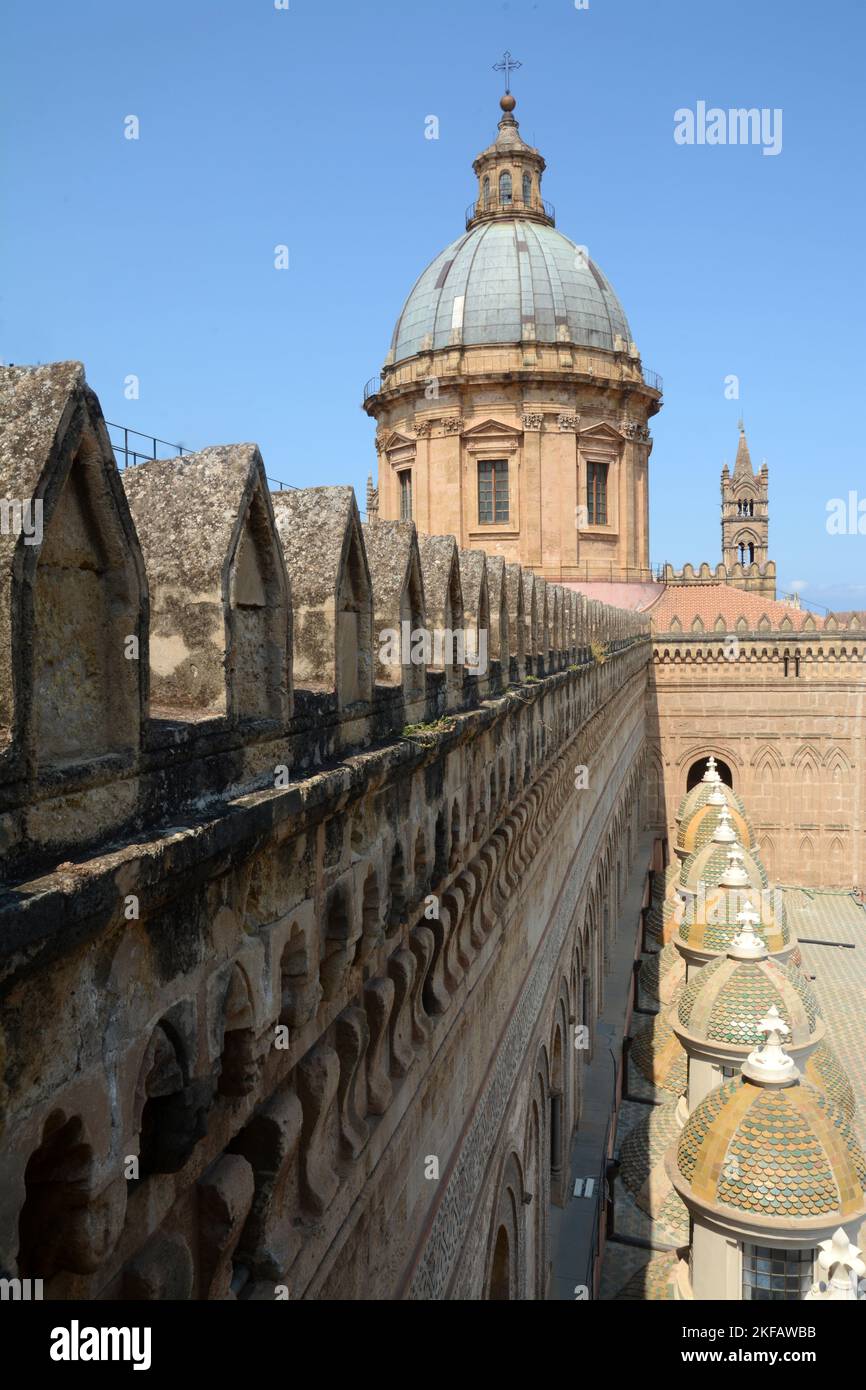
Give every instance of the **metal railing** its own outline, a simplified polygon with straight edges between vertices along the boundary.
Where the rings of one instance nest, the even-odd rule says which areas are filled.
[[[546,200],[537,198],[526,201],[519,196],[501,200],[498,194],[491,193],[486,199],[482,197],[476,199],[466,208],[465,221],[467,229],[474,220],[498,213],[510,214],[530,214],[542,215],[555,226],[555,206]]]
[[[112,422],[106,421],[110,441],[120,470],[160,458],[183,457],[196,452],[188,447],[159,438]],[[268,484],[279,491],[288,490],[298,490],[297,486],[266,476]],[[130,442],[130,437],[147,442],[147,449],[133,447]],[[158,445],[168,450],[168,454],[158,450]],[[112,430],[117,432],[117,438],[112,436]]]
[[[185,446],[164,440],[112,422],[106,421],[113,450],[121,470],[145,461],[154,460],[160,457],[174,457],[193,452]],[[130,437],[147,442],[147,450],[131,447]],[[160,445],[171,451],[167,456],[157,451]],[[112,436],[112,431],[117,431],[121,438],[117,440]]]

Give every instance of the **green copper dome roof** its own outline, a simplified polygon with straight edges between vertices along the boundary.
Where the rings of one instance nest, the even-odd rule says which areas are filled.
[[[479,223],[440,253],[422,273],[405,303],[394,330],[390,360],[396,362],[422,351],[456,345],[514,343],[532,339],[546,343],[562,342],[611,351],[627,348],[632,336],[623,310],[606,277],[581,249],[552,226],[517,216]]]

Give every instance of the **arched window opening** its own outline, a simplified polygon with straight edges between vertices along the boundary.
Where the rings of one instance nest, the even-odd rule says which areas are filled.
[[[509,1301],[511,1296],[511,1265],[509,1236],[506,1228],[503,1224],[498,1230],[494,1250],[490,1279],[489,1300],[496,1301]]]
[[[484,211],[489,210],[490,196],[490,181],[489,176],[485,176],[483,181],[482,190],[482,206]]]
[[[562,1195],[560,1190],[563,1168],[564,1149],[563,1100],[564,1094],[563,1057],[562,1034],[557,1026],[554,1041],[551,1062],[551,1081],[549,1097],[550,1145],[550,1165],[551,1193],[554,1201],[561,1202]]]
[[[62,1269],[85,1273],[85,1269],[76,1270],[74,1231],[75,1215],[80,1214],[82,1186],[90,1179],[93,1163],[92,1149],[85,1141],[83,1122],[78,1116],[68,1119],[59,1111],[51,1115],[46,1123],[41,1144],[29,1159],[25,1173],[25,1201],[19,1216],[18,1277],[48,1279]]]
[[[255,1087],[264,1060],[257,1055],[253,1011],[249,984],[242,970],[237,966],[233,969],[225,999],[223,1045],[220,1062],[219,1091],[221,1095],[235,1097],[249,1095]]]
[[[154,1030],[143,1059],[137,1084],[135,1109],[139,1134],[139,1182],[154,1173],[177,1172],[182,1168],[197,1142],[207,1131],[207,1113],[212,1095],[211,1079],[185,1084],[185,1060],[182,1045],[170,1024],[164,1020]]]
[[[531,202],[531,198],[532,188],[531,177],[528,173],[524,173],[522,181],[522,193],[524,206],[528,206]]]
[[[692,764],[688,771],[686,789],[688,792],[701,781],[707,769],[707,762],[710,755],[706,755]],[[723,783],[733,789],[733,781],[731,769],[726,762],[716,757],[715,762],[716,769]]]
[[[504,206],[512,204],[512,177],[510,171],[504,171],[500,174],[499,185],[499,198],[500,204]]]

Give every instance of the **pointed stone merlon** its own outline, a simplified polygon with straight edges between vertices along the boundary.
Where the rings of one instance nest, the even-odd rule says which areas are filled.
[[[522,570],[525,635],[525,654],[527,674],[537,675],[539,668],[539,613],[538,608],[540,592],[536,587],[537,582],[534,574],[528,570]]]
[[[407,521],[377,521],[362,528],[373,590],[373,640],[375,680],[379,683],[401,688],[406,699],[412,701],[424,701],[426,669],[429,663],[426,606],[417,536],[414,523]]]
[[[526,673],[526,629],[523,572],[521,566],[515,563],[505,564],[505,586],[509,620],[510,678],[516,681],[522,681]]]
[[[15,764],[15,775],[28,780],[57,765],[89,767],[102,754],[137,755],[148,696],[148,605],[144,563],[99,404],[87,385],[81,363],[65,362],[45,366],[0,368],[0,755]]]
[[[272,495],[276,523],[292,587],[294,680],[297,687],[335,693],[339,710],[371,701],[373,684],[373,607],[372,586],[359,515],[352,487],[339,486],[280,491]]]
[[[217,446],[180,458],[150,461],[124,471],[123,482],[144,555],[151,598],[151,697],[154,714],[227,718],[233,722],[253,718],[285,722],[291,711],[290,590],[274,520],[263,463],[255,444]]]
[[[436,536],[420,535],[419,546],[428,622],[433,634],[433,658],[431,669],[445,673],[447,709],[457,708],[461,704],[465,666],[462,660],[454,660],[462,654],[454,639],[459,636],[464,647],[464,604],[458,548],[454,536]]]
[[[490,656],[490,604],[486,554],[482,551],[458,549],[458,555],[464,604],[464,643],[468,675],[476,676],[482,688],[486,690],[489,684]]]
[[[535,581],[538,622],[538,644],[536,655],[538,675],[547,675],[552,668],[551,661],[551,646],[552,594],[546,581],[536,576]]]
[[[499,556],[486,555],[486,564],[490,615],[489,652],[489,661],[498,663],[502,685],[507,685],[509,678],[510,652],[510,623],[505,560]]]

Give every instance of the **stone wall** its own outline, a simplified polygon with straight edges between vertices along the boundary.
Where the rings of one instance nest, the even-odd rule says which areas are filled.
[[[852,889],[866,883],[866,818],[863,771],[866,761],[866,689],[864,629],[861,618],[853,614],[846,627],[831,616],[825,620],[795,612],[800,630],[747,631],[740,624],[730,633],[658,633],[654,640],[648,711],[647,820],[674,837],[674,820],[692,764],[713,754],[730,767],[734,787],[750,808],[763,861],[773,882]]]
[[[637,840],[650,645],[647,619],[594,603],[510,566],[489,567],[442,536],[419,546],[413,528],[362,528],[350,490],[330,487],[272,499],[255,445],[233,446],[117,473],[98,403],[77,364],[0,371],[0,494],[43,502],[44,540],[0,536],[0,944],[0,1275],[43,1278],[46,1296],[123,1299],[543,1297],[547,1283],[547,1204],[563,1200],[568,1142],[580,1112],[580,1060],[572,1030],[597,1016],[622,888]],[[431,650],[409,666],[381,659],[384,629],[424,631],[439,616],[491,632],[488,664],[437,663]]]
[[[662,583],[682,585],[687,584],[701,585],[713,581],[723,583],[764,595],[774,601],[776,596],[776,566],[774,561],[769,560],[763,563],[754,562],[750,564],[721,562],[712,567],[706,561],[696,566],[688,562],[679,570],[667,562],[662,569]]]

